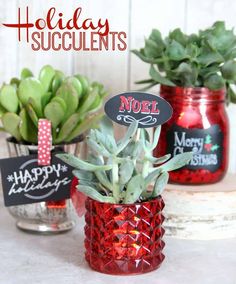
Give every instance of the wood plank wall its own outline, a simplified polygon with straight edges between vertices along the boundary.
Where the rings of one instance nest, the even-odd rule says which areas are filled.
[[[82,18],[88,16],[95,18],[108,18],[111,26],[113,30],[122,30],[126,32],[128,36],[128,47],[126,51],[86,52],[78,52],[62,51],[58,52],[48,51],[35,52],[26,44],[22,42],[19,44],[17,40],[17,34],[15,30],[7,29],[0,24],[0,82],[8,81],[13,76],[19,75],[20,70],[24,67],[30,67],[36,74],[43,64],[51,64],[57,68],[64,70],[68,75],[77,72],[83,73],[95,80],[101,81],[106,85],[109,90],[111,95],[127,90],[135,90],[136,88],[134,81],[148,77],[148,66],[131,54],[129,50],[143,46],[145,36],[148,36],[152,28],[156,27],[166,34],[172,29],[179,27],[188,33],[196,31],[200,28],[204,28],[210,25],[217,20],[225,20],[229,28],[236,26],[236,1],[232,0],[164,0],[92,0],[68,0],[64,1],[54,0],[0,0],[0,23],[16,21],[17,13],[17,7],[24,7],[29,6],[31,15],[35,18],[46,14],[47,9],[53,6],[64,12],[66,17],[70,17],[75,7],[81,6],[83,9],[83,14]],[[235,116],[236,110],[236,106],[230,106],[228,110],[231,126],[231,147],[230,172],[236,172],[236,121]],[[5,152],[2,140],[0,146],[0,155],[3,156]]]

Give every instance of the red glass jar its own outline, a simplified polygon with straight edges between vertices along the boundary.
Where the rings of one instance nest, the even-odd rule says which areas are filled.
[[[160,95],[170,103],[173,108],[173,116],[162,128],[160,140],[158,145],[154,152],[154,156],[158,157],[168,153],[175,155],[184,152],[193,151],[194,155],[189,164],[182,168],[170,173],[170,182],[184,184],[208,184],[220,181],[224,176],[228,167],[229,145],[229,124],[227,114],[225,108],[225,90],[221,90],[213,91],[206,88],[191,88],[177,87],[161,86]]]
[[[164,230],[161,226],[164,219],[162,212],[164,205],[163,198],[159,197],[148,202],[133,204],[116,204],[102,203],[88,198],[86,202],[86,211],[85,219],[86,223],[85,230],[85,249],[86,247],[85,257],[91,268],[100,272],[109,274],[120,275],[138,274],[148,272],[158,268],[164,259],[162,252],[165,244],[162,240]]]

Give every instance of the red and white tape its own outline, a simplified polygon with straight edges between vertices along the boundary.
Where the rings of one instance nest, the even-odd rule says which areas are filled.
[[[45,165],[50,165],[51,161],[51,152],[52,142],[51,127],[51,123],[49,120],[45,119],[39,119],[38,124],[38,165],[47,166]]]

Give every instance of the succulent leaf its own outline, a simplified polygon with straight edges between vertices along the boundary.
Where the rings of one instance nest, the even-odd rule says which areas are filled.
[[[136,202],[139,198],[142,192],[145,188],[145,182],[142,176],[140,174],[133,177],[132,177],[127,186],[127,188],[125,197],[124,202],[126,204],[131,204]]]
[[[44,90],[42,85],[40,81],[34,78],[29,77],[21,81],[18,90],[18,95],[20,100],[24,107],[28,102],[30,98],[34,100],[34,105],[35,113],[36,111],[38,117],[42,117],[42,109],[41,100],[44,94]]]
[[[21,122],[19,128],[20,133],[22,137],[25,141],[28,141],[35,144],[37,143],[37,129],[30,118],[26,110],[26,109],[23,108],[20,113]]]
[[[120,178],[119,183],[122,185],[126,185],[124,184],[128,183],[132,176],[134,171],[134,162],[132,160],[128,159],[124,159],[124,161],[120,164],[119,171],[119,176]]]
[[[55,75],[55,71],[52,66],[48,65],[44,65],[40,71],[39,75],[39,79],[41,82],[43,87],[44,93],[45,93],[51,90],[52,84],[53,79]]]
[[[116,154],[119,154],[131,141],[135,134],[138,127],[138,121],[134,120],[129,126],[125,135],[118,143],[118,148],[116,152]]]
[[[80,159],[71,154],[57,154],[56,156],[62,160],[66,163],[77,169],[90,171],[94,172],[93,171],[105,170],[104,171],[112,169],[112,165],[106,165],[100,166],[92,164],[91,164]]]
[[[19,130],[19,126],[21,121],[20,117],[16,114],[15,113],[11,113],[7,112],[2,117],[2,121],[4,129],[8,132],[18,141],[22,140],[21,139],[21,136]]]
[[[77,188],[78,190],[86,195],[91,198],[98,201],[103,202],[111,203],[115,203],[114,197],[104,196],[97,191],[93,188],[89,186],[82,185],[78,185]]]
[[[193,157],[193,153],[191,152],[184,152],[186,153],[179,154],[175,156],[170,160],[163,165],[161,167],[163,171],[172,171],[182,167],[188,163],[192,158]]]
[[[21,79],[25,79],[29,77],[33,77],[33,74],[31,70],[27,68],[23,68],[21,72]]]
[[[5,85],[1,88],[0,93],[0,102],[3,107],[9,112],[16,113],[18,109],[18,99],[15,87],[11,85]]]
[[[156,180],[154,186],[152,194],[153,199],[154,198],[162,194],[162,193],[166,186],[168,182],[169,176],[168,172],[163,172]]]

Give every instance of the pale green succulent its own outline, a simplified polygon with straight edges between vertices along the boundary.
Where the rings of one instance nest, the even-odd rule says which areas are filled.
[[[102,84],[95,82],[90,83],[86,77],[79,74],[67,78],[61,71],[56,70],[49,65],[45,65],[40,72],[38,78],[33,77],[32,72],[28,69],[23,69],[21,73],[21,79],[12,78],[9,84],[3,84],[0,91],[0,117],[2,122],[3,130],[9,133],[18,141],[22,142],[37,143],[38,121],[41,117],[50,120],[52,125],[53,144],[57,144],[69,142],[91,127],[100,119],[102,115],[96,112],[103,106],[103,99],[107,94]]]
[[[144,129],[138,129],[138,121],[132,122],[123,138],[117,142],[114,139],[113,127],[111,121],[107,118],[103,118],[99,129],[92,129],[87,139],[88,145],[93,152],[89,156],[88,161],[84,161],[70,154],[57,154],[58,157],[76,169],[72,172],[79,180],[78,190],[88,196],[101,202],[130,204],[137,202],[141,202],[152,199],[160,195],[164,189],[168,181],[169,176],[168,172],[182,167],[189,162],[192,157],[192,152],[180,154],[170,159],[170,155],[166,155],[160,158],[153,157],[152,153],[158,142],[161,126],[157,127],[154,133],[153,141],[151,142],[148,132]]]

